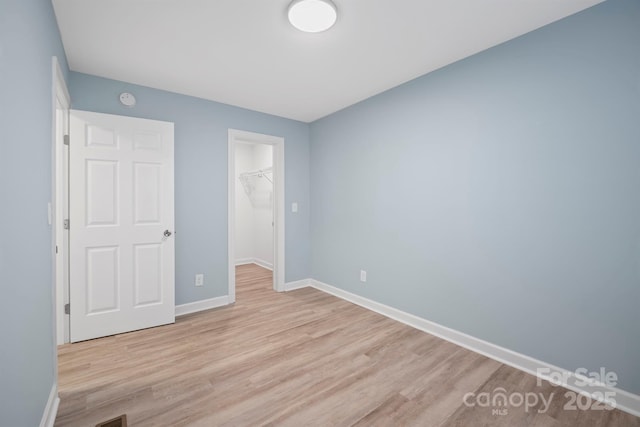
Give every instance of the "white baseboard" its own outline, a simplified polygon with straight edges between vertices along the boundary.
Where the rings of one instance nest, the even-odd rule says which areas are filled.
[[[40,427],[53,427],[55,422],[59,405],[60,400],[58,394],[57,383],[53,383],[48,400],[46,404],[40,424]]]
[[[273,264],[258,258],[254,258],[253,261],[255,264],[262,267],[273,271]]]
[[[500,362],[545,380],[556,379],[554,383],[558,384],[558,379],[567,379],[559,384],[563,387],[606,403],[632,415],[640,416],[640,396],[617,388],[591,381],[588,385],[584,386],[585,378],[576,376],[576,374],[567,370],[499,346],[391,307],[368,299],[318,281],[311,279],[310,286],[393,319]],[[548,374],[540,374],[539,369],[545,370]],[[614,402],[604,397],[613,396]]]
[[[284,291],[290,291],[307,287],[311,286],[311,279],[303,279],[297,281],[289,282],[285,283],[284,287]]]
[[[264,268],[271,270],[273,270],[273,264],[263,260],[259,258],[242,258],[235,261],[235,265],[237,266],[251,264],[255,264]]]
[[[229,296],[222,296],[209,299],[178,305],[175,308],[175,316],[180,316],[197,312],[227,305],[230,303]]]

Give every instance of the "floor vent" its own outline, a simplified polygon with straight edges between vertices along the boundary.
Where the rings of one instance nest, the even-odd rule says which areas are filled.
[[[127,423],[126,414],[120,416],[98,424],[97,423],[96,427],[127,427]]]

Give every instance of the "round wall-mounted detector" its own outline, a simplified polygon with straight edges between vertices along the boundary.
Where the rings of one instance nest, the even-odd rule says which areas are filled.
[[[135,106],[136,102],[135,96],[133,94],[126,92],[120,94],[119,99],[120,101],[124,106],[131,107]]]

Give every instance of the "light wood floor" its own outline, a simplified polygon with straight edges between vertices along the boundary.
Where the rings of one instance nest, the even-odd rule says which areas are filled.
[[[639,419],[617,410],[564,411],[566,390],[546,383],[538,387],[534,377],[314,289],[309,288],[285,293],[275,293],[271,288],[271,272],[252,264],[237,269],[237,303],[232,306],[180,317],[171,325],[59,347],[59,387],[61,399],[56,426],[91,426],[126,412],[129,426],[372,426],[633,426],[640,426]],[[508,393],[543,393],[546,399],[553,395],[548,412],[539,413],[542,403],[526,412],[524,407],[508,406],[506,415],[492,415],[492,407],[469,407],[463,404],[465,392],[492,393],[501,386]]]

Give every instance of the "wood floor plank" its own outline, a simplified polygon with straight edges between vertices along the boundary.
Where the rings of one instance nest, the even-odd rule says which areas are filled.
[[[236,303],[232,306],[181,316],[175,324],[59,347],[59,387],[61,399],[56,427],[90,426],[126,413],[130,426],[366,426],[520,426],[640,426],[639,419],[619,411],[565,410],[564,390],[546,383],[538,387],[534,377],[370,311],[314,289],[307,288],[279,294],[272,290],[270,270],[250,264],[236,268]],[[462,402],[466,392],[491,393],[499,387],[513,393],[535,392],[554,397],[546,412],[539,411],[540,405],[527,411],[522,407],[511,407],[502,415],[494,414],[491,407],[468,407]]]

